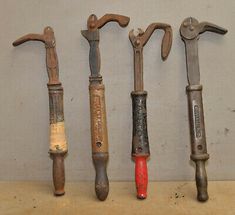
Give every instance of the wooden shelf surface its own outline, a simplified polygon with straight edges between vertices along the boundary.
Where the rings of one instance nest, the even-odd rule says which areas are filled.
[[[211,182],[210,180],[208,188],[210,199],[205,203],[196,202],[196,188],[194,182],[150,182],[148,188],[148,198],[145,200],[137,200],[135,197],[135,184],[132,182],[111,182],[109,195],[106,201],[101,202],[96,199],[94,192],[94,186],[93,182],[73,182],[66,183],[66,194],[62,197],[54,197],[51,182],[0,182],[0,188],[1,192],[0,199],[0,215],[25,215],[29,214],[52,215],[114,215],[133,215],[211,215],[235,215],[235,182],[229,181],[223,181]]]

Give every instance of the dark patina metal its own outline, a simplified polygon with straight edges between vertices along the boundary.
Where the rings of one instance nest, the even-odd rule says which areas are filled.
[[[225,34],[227,30],[216,25],[207,22],[203,22],[199,23],[195,18],[190,17],[185,19],[181,25],[180,30],[181,37],[185,44],[186,56],[187,70],[188,82],[189,84],[186,88],[188,99],[189,121],[190,125],[191,147],[191,159],[195,162],[196,166],[196,172],[195,177],[197,189],[197,199],[200,201],[208,201],[207,183],[207,176],[205,168],[205,161],[209,159],[209,154],[207,153],[206,138],[205,129],[203,108],[202,91],[202,85],[200,85],[199,59],[198,56],[198,44],[199,34],[200,34],[206,31],[209,31],[221,34]]]
[[[20,38],[13,43],[14,46],[17,46],[23,43],[31,40],[40,41],[45,43],[46,53],[46,64],[49,81],[47,85],[48,87],[49,99],[50,121],[50,125],[55,125],[58,123],[62,123],[62,126],[64,121],[63,100],[63,88],[59,80],[59,71],[57,55],[55,47],[56,45],[53,29],[50,27],[46,27],[43,34],[28,34]],[[59,197],[65,193],[64,188],[65,183],[64,162],[64,158],[67,152],[67,141],[63,148],[59,147],[59,146],[52,150],[51,147],[49,152],[53,161],[53,180],[55,189],[54,194]]]
[[[96,15],[93,14],[88,17],[87,26],[88,30],[81,31],[82,35],[88,40],[90,47],[89,60],[91,75],[89,78],[90,86],[89,84],[90,100],[91,128],[92,148],[92,157],[96,172],[95,185],[95,189],[98,199],[102,201],[106,199],[109,191],[109,183],[106,169],[109,155],[108,152],[108,140],[107,129],[106,116],[105,105],[104,86],[102,82],[102,77],[100,74],[100,62],[99,39],[99,29],[109,22],[112,21],[118,22],[121,27],[127,26],[129,22],[129,17],[113,14],[107,14],[99,19],[97,19]]]
[[[133,127],[132,152],[132,156],[137,156],[139,155],[148,157],[150,154],[148,137],[147,126],[147,112],[146,103],[147,93],[148,92],[145,91],[141,92],[133,92],[131,93],[132,99],[133,121]]]
[[[129,31],[129,38],[132,44],[134,53],[134,90],[131,94],[132,99],[133,121],[133,127],[132,150],[132,157],[135,162],[135,176],[137,192],[137,198],[141,199],[145,199],[147,196],[147,186],[148,180],[146,160],[150,154],[148,137],[147,126],[147,112],[146,103],[147,93],[144,89],[143,78],[143,48],[148,41],[152,34],[156,29],[160,29],[164,31],[163,41],[162,39],[161,55],[163,60],[166,60],[169,54],[171,48],[172,42],[172,30],[170,25],[162,23],[151,23],[147,28],[145,32],[141,29],[138,29],[139,31],[137,35],[134,34],[134,30]]]

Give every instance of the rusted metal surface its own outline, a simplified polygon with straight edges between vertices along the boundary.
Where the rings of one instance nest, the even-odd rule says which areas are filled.
[[[114,14],[107,14],[99,19],[97,19],[96,15],[93,14],[89,16],[87,23],[87,30],[81,31],[82,35],[88,40],[90,46],[89,59],[91,74],[89,78],[90,106],[91,128],[92,150],[92,157],[96,172],[95,185],[95,189],[98,199],[102,201],[106,199],[109,191],[109,183],[106,169],[109,155],[108,152],[108,144],[107,125],[106,118],[104,86],[102,82],[102,77],[100,74],[100,62],[99,39],[99,29],[109,22],[112,21],[118,22],[121,27],[124,27],[128,25],[130,19],[128,17]]]
[[[202,86],[200,83],[199,58],[198,57],[198,46],[199,34],[208,31],[214,32],[220,34],[226,34],[227,30],[223,28],[208,22],[203,22],[199,23],[195,18],[189,17],[184,20],[181,25],[180,30],[181,37],[185,44],[187,70],[188,82],[189,84],[186,88],[188,99],[189,119],[190,125],[191,147],[191,159],[195,162],[196,166],[196,172],[195,177],[197,189],[197,199],[200,201],[207,201],[209,197],[208,198],[207,185],[207,176],[205,168],[205,161],[209,159],[209,155],[207,152],[206,139],[204,117],[203,109],[202,90]]]
[[[138,29],[139,31],[137,35],[134,34],[134,30],[129,31],[129,38],[132,44],[134,52],[134,90],[131,94],[132,99],[133,119],[133,128],[132,151],[132,157],[135,162],[135,176],[137,192],[137,198],[141,199],[145,199],[147,196],[147,185],[148,181],[147,166],[146,161],[150,154],[148,137],[147,126],[147,112],[146,103],[147,93],[144,89],[143,78],[143,48],[148,41],[152,34],[155,30],[160,29],[164,31],[161,49],[161,55],[163,60],[166,60],[169,54],[171,48],[172,42],[172,30],[170,25],[162,23],[151,23],[147,28],[145,32],[142,29]]]
[[[43,35],[37,34],[28,34],[20,38],[13,43],[14,46],[17,46],[23,43],[31,40],[40,41],[45,43],[46,53],[46,64],[49,81],[47,85],[48,86],[49,98],[50,122],[50,148],[49,152],[52,158],[53,162],[53,180],[55,189],[54,194],[59,197],[65,193],[64,188],[65,183],[64,162],[64,158],[67,152],[67,143],[65,135],[64,126],[63,96],[63,90],[62,85],[59,80],[59,71],[58,62],[55,45],[56,47],[56,44],[53,29],[50,27],[45,27]]]

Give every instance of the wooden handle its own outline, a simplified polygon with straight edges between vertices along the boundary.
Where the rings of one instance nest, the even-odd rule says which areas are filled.
[[[109,183],[107,175],[107,171],[106,171],[108,159],[108,153],[104,153],[98,152],[100,153],[93,153],[92,157],[96,172],[95,183],[95,189],[96,195],[99,200],[103,201],[107,198],[109,191]]]
[[[65,194],[64,188],[65,184],[65,178],[64,163],[64,159],[65,153],[54,153],[56,154],[51,153],[51,154],[53,161],[53,181],[55,190],[54,192],[55,196],[61,196]]]
[[[148,158],[141,156],[135,158],[135,178],[137,193],[137,198],[139,199],[143,199],[147,198],[147,194],[148,176],[147,164],[146,159]]]
[[[104,89],[104,85],[96,83],[95,84],[91,83],[89,87],[90,95],[90,105],[91,127],[92,149],[92,155],[95,168],[96,172],[95,189],[98,199],[102,201],[106,199],[109,191],[109,184],[106,169],[107,164],[108,160],[108,139],[107,130],[106,115],[105,104]]]

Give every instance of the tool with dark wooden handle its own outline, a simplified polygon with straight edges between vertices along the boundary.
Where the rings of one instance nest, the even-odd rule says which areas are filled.
[[[135,177],[137,193],[137,199],[145,199],[147,196],[147,190],[148,178],[147,165],[146,161],[150,155],[148,136],[147,127],[147,112],[146,103],[147,93],[144,89],[143,84],[143,48],[151,36],[153,32],[157,29],[161,29],[165,32],[163,38],[162,42],[161,55],[163,60],[166,60],[169,54],[171,48],[172,42],[172,30],[170,25],[161,23],[153,23],[148,26],[145,32],[141,29],[138,29],[139,31],[138,35],[134,35],[134,30],[130,30],[129,37],[131,42],[134,50],[134,90],[131,94],[132,99],[133,119],[133,128],[132,151],[132,157],[135,162]]]
[[[65,179],[64,164],[64,158],[67,152],[67,143],[65,133],[64,119],[63,102],[63,90],[62,85],[59,80],[59,72],[58,61],[55,47],[56,45],[53,29],[50,27],[45,27],[43,35],[37,34],[29,34],[24,36],[13,42],[13,46],[17,46],[23,43],[31,40],[40,41],[45,43],[46,53],[46,64],[49,81],[47,85],[48,86],[49,98],[50,120],[50,148],[49,152],[52,158],[53,162],[53,180],[55,189],[54,193],[56,196],[60,196],[64,194]]]
[[[191,147],[191,159],[195,162],[196,166],[196,170],[195,177],[197,189],[197,199],[200,201],[207,201],[209,197],[208,198],[207,185],[207,176],[205,168],[205,163],[209,158],[209,154],[207,153],[206,138],[205,129],[203,108],[202,93],[202,86],[200,83],[199,58],[198,57],[198,46],[199,34],[200,34],[206,31],[209,31],[221,34],[227,33],[227,30],[211,23],[205,22],[199,23],[195,18],[189,17],[184,20],[181,25],[180,30],[181,37],[185,44],[187,70],[188,82],[189,84],[186,88],[188,99],[189,119],[190,125]]]
[[[88,17],[87,26],[88,30],[81,31],[82,35],[88,40],[90,47],[89,60],[91,75],[89,78],[90,106],[91,128],[92,150],[92,157],[96,172],[95,187],[96,194],[98,199],[102,201],[106,199],[109,191],[109,183],[106,170],[109,155],[108,152],[108,145],[107,124],[106,120],[105,99],[104,92],[105,88],[102,82],[102,77],[100,74],[100,63],[99,40],[99,29],[109,22],[112,21],[118,22],[121,27],[124,27],[128,25],[130,19],[128,17],[114,14],[107,14],[99,19],[97,19],[96,15],[93,14]]]

